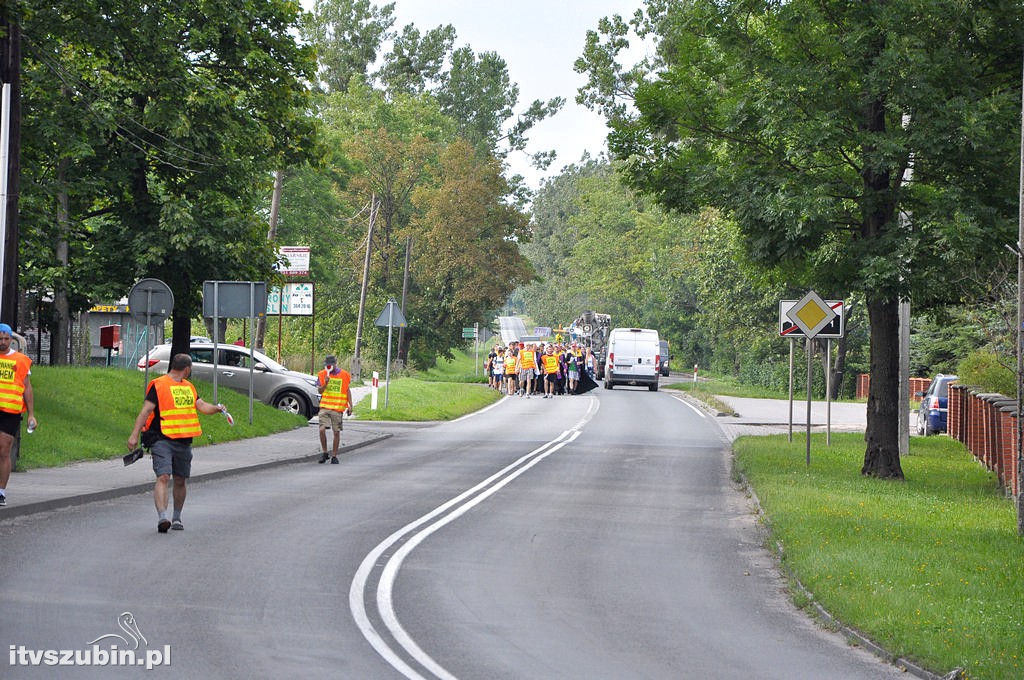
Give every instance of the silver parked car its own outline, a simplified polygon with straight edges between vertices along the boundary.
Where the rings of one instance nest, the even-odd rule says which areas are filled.
[[[319,399],[316,376],[289,370],[258,351],[253,354],[248,347],[220,344],[217,348],[217,385],[229,388],[247,395],[249,391],[250,362],[254,356],[255,362],[253,369],[253,396],[268,405],[310,418],[319,410]],[[193,361],[192,377],[212,383],[214,376],[214,344],[194,342],[190,346],[190,355]],[[155,346],[149,353],[149,369],[151,374],[160,375],[167,372],[171,344]],[[142,355],[137,367],[142,372],[146,367],[146,356]]]

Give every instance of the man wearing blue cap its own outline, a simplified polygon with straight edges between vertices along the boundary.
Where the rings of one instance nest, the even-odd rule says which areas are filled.
[[[28,412],[28,428],[30,432],[36,428],[33,392],[29,376],[32,362],[26,355],[11,349],[12,329],[8,324],[0,323],[0,506],[6,506],[6,489],[11,471],[11,449],[20,429],[23,412]]]

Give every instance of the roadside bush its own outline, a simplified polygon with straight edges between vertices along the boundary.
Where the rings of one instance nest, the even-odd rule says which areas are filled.
[[[960,383],[979,387],[988,392],[996,392],[1004,395],[1011,396],[1016,394],[1016,378],[1015,371],[1002,363],[999,356],[995,353],[978,350],[969,354],[958,363],[957,374],[960,379]]]

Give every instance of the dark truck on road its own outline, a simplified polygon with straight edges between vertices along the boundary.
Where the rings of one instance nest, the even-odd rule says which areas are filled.
[[[585,347],[589,347],[597,359],[597,365],[595,373],[595,379],[603,379],[607,355],[607,347],[608,339],[611,329],[611,316],[593,311],[585,311],[567,328],[571,341]]]

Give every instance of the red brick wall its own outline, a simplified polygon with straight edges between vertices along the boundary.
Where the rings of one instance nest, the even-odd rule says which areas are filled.
[[[1020,490],[1020,472],[1017,468],[1017,402],[1001,394],[979,393],[963,385],[951,385],[949,396],[948,429],[949,435],[963,442],[969,451],[988,469],[996,473],[1001,484],[1008,495],[1016,495]]]

